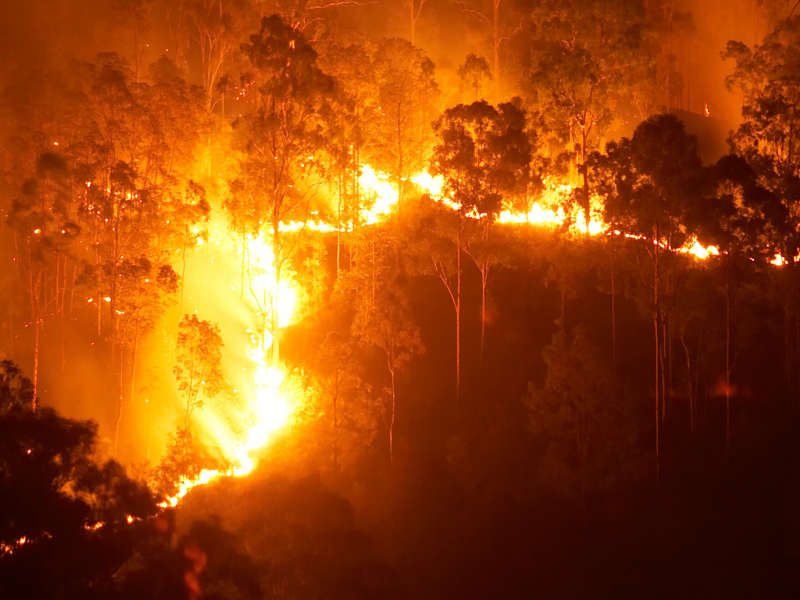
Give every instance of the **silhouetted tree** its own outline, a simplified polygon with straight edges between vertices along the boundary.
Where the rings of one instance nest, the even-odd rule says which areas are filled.
[[[438,143],[434,148],[431,164],[432,173],[443,177],[443,194],[457,205],[458,213],[462,221],[466,218],[477,219],[479,233],[474,243],[467,245],[463,243],[460,226],[457,239],[459,290],[461,271],[460,264],[462,248],[473,259],[481,274],[481,357],[483,356],[486,316],[486,294],[492,257],[490,242],[490,229],[509,197],[516,194],[525,193],[527,172],[531,159],[529,140],[526,131],[526,114],[519,101],[501,104],[496,108],[485,101],[449,108],[434,125]]]
[[[544,353],[547,374],[542,387],[531,383],[525,401],[530,411],[530,420],[533,431],[547,440],[547,448],[543,466],[546,472],[545,477],[564,487],[567,492],[577,495],[585,510],[588,496],[610,486],[615,479],[622,476],[625,463],[631,461],[635,427],[626,414],[625,406],[615,389],[611,367],[599,348],[590,341],[582,328],[576,328],[571,332],[558,331]]]
[[[482,98],[484,88],[488,83],[492,81],[492,73],[488,63],[485,58],[477,56],[471,53],[466,56],[465,63],[458,68],[458,75],[461,81],[462,88],[471,92],[473,96],[473,101],[476,102]]]
[[[413,319],[407,295],[399,280],[399,273],[390,273],[388,281],[384,280],[370,303],[363,302],[359,304],[352,328],[354,336],[366,345],[380,349],[385,355],[390,377],[388,423],[390,462],[394,457],[394,428],[396,419],[397,403],[396,384],[400,369],[416,354],[420,353],[424,350],[417,327]]]
[[[696,225],[688,217],[701,199],[701,164],[697,154],[697,139],[685,133],[682,122],[673,114],[653,116],[637,127],[632,138],[624,138],[618,143],[609,142],[606,152],[606,172],[610,177],[604,192],[606,220],[628,235],[643,237],[653,265],[652,298],[655,350],[655,423],[657,475],[660,456],[660,422],[663,417],[666,387],[664,363],[665,347],[663,299],[664,288],[663,273],[664,250],[675,250],[681,247]]]
[[[193,410],[203,407],[206,399],[214,399],[226,384],[221,364],[221,349],[224,345],[218,325],[212,322],[198,319],[195,314],[182,316],[176,343],[178,351],[177,361],[173,371],[186,404],[184,419],[184,427],[188,429]]]
[[[146,486],[130,479],[117,462],[97,463],[93,457],[97,440],[97,425],[90,421],[75,421],[61,417],[50,408],[42,407],[34,413],[29,406],[17,403],[0,410],[0,585],[0,592],[4,597],[51,598],[88,592],[94,583],[108,580],[132,554],[131,541],[139,527],[138,522],[155,514],[156,508],[154,498]],[[30,390],[31,384],[11,365],[7,365],[6,373],[14,371],[21,390]],[[34,572],[44,576],[31,577]]]

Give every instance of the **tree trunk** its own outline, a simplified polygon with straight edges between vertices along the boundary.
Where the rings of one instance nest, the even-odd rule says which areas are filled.
[[[272,344],[271,348],[272,356],[272,366],[279,369],[280,361],[280,335],[279,304],[278,297],[280,288],[282,264],[280,260],[280,234],[279,230],[280,222],[279,209],[276,203],[273,213],[272,225],[273,229],[273,238],[272,242],[274,279],[274,290],[270,296],[272,323]]]
[[[38,404],[38,378],[39,366],[40,344],[40,319],[37,313],[34,318],[34,351],[33,362],[34,364],[32,380],[33,388],[33,412],[36,412]]]
[[[730,359],[731,337],[731,296],[730,273],[730,267],[726,284],[726,383],[725,387],[726,409],[726,458],[730,458],[730,384],[731,364]]]
[[[661,414],[661,423],[664,424],[666,412],[666,401],[667,397],[666,388],[667,371],[665,368],[665,359],[667,344],[666,321],[666,314],[660,313],[661,340],[660,357],[660,378],[661,386],[660,390]]]
[[[340,372],[337,368],[336,374],[336,378],[333,399],[334,442],[334,484],[336,484],[338,477],[338,419],[337,408],[339,389],[339,382]]]
[[[180,306],[180,314],[183,315],[184,294],[185,286],[186,258],[186,252],[188,233],[188,222],[185,227],[182,249],[182,264],[181,283]]]
[[[654,261],[654,319],[655,347],[655,440],[656,462],[656,477],[657,489],[660,484],[660,420],[659,416],[660,388],[660,356],[661,352],[660,343],[660,315],[659,292],[659,240],[660,242],[658,225],[656,225],[655,230]]]
[[[123,404],[123,357],[124,345],[121,338],[118,343],[119,348],[118,359],[118,413],[115,427],[114,446],[113,456],[116,458],[118,455],[118,448],[119,434],[122,414]]]
[[[391,415],[389,430],[389,440],[390,462],[393,466],[393,431],[395,423],[396,409],[396,396],[395,373],[395,369],[392,358],[388,359],[391,378],[391,392],[392,396]]]
[[[587,239],[591,236],[590,231],[591,209],[589,184],[588,169],[586,164],[587,156],[587,148],[589,132],[584,122],[582,129],[581,160],[581,167],[583,178],[583,203],[585,224],[586,230],[585,234]]]
[[[415,14],[415,9],[414,0],[409,0],[410,10],[409,14],[410,18],[410,40],[412,45],[416,44],[415,43],[415,21],[416,23]]]
[[[56,291],[56,307],[59,317],[61,368],[62,372],[65,371],[65,329],[64,322],[65,318],[64,303],[64,297],[66,290],[66,273],[67,269],[66,258],[64,261],[64,267],[63,271],[64,285],[63,293],[61,292],[60,283],[60,258],[57,256]]]
[[[499,9],[501,0],[493,0],[493,23],[492,21],[493,37],[494,65],[495,93],[499,96],[501,83],[500,70],[500,56],[499,58],[500,38]]]
[[[32,406],[33,412],[36,412],[38,405],[38,384],[40,349],[40,342],[42,315],[41,312],[41,289],[42,273],[39,271],[34,279],[32,272],[32,265],[29,252],[29,279],[31,283],[30,299],[31,305],[31,314],[33,323],[34,333],[33,374],[32,378],[33,392],[33,402]]]
[[[482,270],[480,268],[481,276],[481,317],[480,350],[480,361],[483,362],[485,341],[486,311],[486,296],[490,264],[488,259],[484,261]]]
[[[462,274],[462,224],[459,217],[457,239],[457,279],[456,310],[456,401],[460,402],[460,384],[461,380],[460,373],[461,345],[461,296]]]
[[[140,328],[140,319],[139,310],[137,309],[136,325],[135,329],[132,349],[131,368],[131,379],[130,402],[133,407],[134,403],[135,391],[136,362],[138,346],[138,340]]]
[[[398,102],[397,109],[397,132],[398,136],[397,140],[398,152],[398,170],[397,174],[398,194],[397,208],[398,222],[399,224],[401,221],[402,193],[402,179],[404,166],[402,136],[401,111],[401,106]]]
[[[616,318],[615,301],[616,297],[615,290],[615,272],[614,249],[614,239],[612,231],[611,242],[611,314],[612,336],[612,366],[615,379],[617,374],[616,336]]]
[[[690,419],[690,430],[693,434],[695,428],[694,413],[694,404],[695,402],[693,385],[692,380],[692,372],[690,354],[689,350],[684,338],[683,331],[681,331],[680,340],[685,352],[689,397]]]
[[[337,243],[336,266],[336,277],[338,282],[340,277],[341,263],[341,215],[342,203],[343,183],[343,175],[340,169],[338,176],[338,188],[337,211]]]

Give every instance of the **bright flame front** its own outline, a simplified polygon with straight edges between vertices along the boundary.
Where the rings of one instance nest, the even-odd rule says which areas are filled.
[[[296,311],[298,301],[296,284],[288,273],[283,273],[280,284],[276,285],[273,251],[265,236],[261,234],[257,237],[248,239],[244,248],[247,277],[246,288],[250,295],[245,297],[249,311],[262,315],[263,329],[257,333],[250,332],[251,347],[245,352],[252,366],[252,389],[248,397],[243,435],[236,436],[225,428],[221,428],[215,433],[234,467],[228,471],[205,469],[195,479],[184,479],[179,484],[177,493],[162,503],[163,507],[174,506],[195,486],[206,484],[223,475],[241,476],[250,473],[255,465],[252,454],[267,444],[272,433],[286,425],[292,413],[292,404],[281,390],[284,374],[280,369],[270,365],[268,361],[273,338],[267,327],[271,320],[273,310],[277,311],[278,327],[283,328],[289,325]]]

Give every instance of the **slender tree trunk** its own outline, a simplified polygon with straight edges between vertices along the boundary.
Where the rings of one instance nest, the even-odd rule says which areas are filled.
[[[9,319],[9,344],[11,356],[15,356],[14,333],[14,307],[13,302],[11,296],[9,296],[8,301],[9,313],[8,311]],[[34,400],[35,403],[35,397]]]
[[[401,110],[401,106],[399,102],[397,105],[397,127],[398,167],[397,177],[398,189],[398,196],[397,207],[398,223],[401,223],[402,201],[402,192],[403,184],[402,179],[404,166],[402,136]]]
[[[29,253],[28,257],[29,261],[29,272],[31,303],[31,314],[33,323],[34,333],[33,374],[32,378],[33,392],[33,412],[36,412],[38,405],[38,383],[39,369],[41,328],[42,316],[41,312],[42,274],[40,270],[34,278],[32,271],[32,264]]]
[[[114,446],[113,456],[118,457],[118,445],[120,428],[123,406],[123,357],[124,345],[121,338],[118,342],[119,349],[118,356],[118,413],[115,427]]]
[[[731,339],[731,288],[729,277],[726,285],[726,383],[725,387],[726,407],[726,457],[730,458],[730,385],[731,363],[730,359]],[[730,267],[729,269],[729,275],[730,277]]]
[[[409,0],[410,9],[409,13],[410,19],[410,40],[412,45],[416,44],[415,43],[415,5],[414,0]]]
[[[33,412],[36,412],[38,405],[38,379],[39,367],[40,345],[40,319],[37,313],[34,318],[34,366],[32,379],[33,389]]]
[[[396,395],[395,372],[395,367],[390,353],[389,363],[389,367],[391,378],[391,392],[392,396],[391,415],[389,430],[389,440],[390,462],[393,466],[393,432],[395,423],[396,411]]]
[[[334,485],[338,480],[338,474],[339,470],[338,463],[338,418],[337,409],[339,390],[339,384],[340,372],[337,368],[333,400],[334,442]]]
[[[480,361],[483,362],[485,341],[486,313],[486,297],[490,264],[487,258],[480,269],[481,275],[481,326],[480,349]]]
[[[459,219],[457,237],[457,282],[456,307],[456,401],[460,402],[460,388],[461,378],[460,374],[461,346],[461,298],[462,276],[462,225],[460,217]]]
[[[695,401],[694,403],[695,419],[696,421],[699,410],[698,405],[699,396],[700,392],[699,387],[699,373],[701,357],[702,341],[705,329],[703,327],[698,338],[695,363],[694,382],[694,391]]]
[[[280,367],[280,336],[279,303],[278,298],[280,291],[282,263],[280,259],[281,252],[280,241],[280,203],[275,199],[277,194],[273,195],[273,213],[272,218],[273,236],[272,241],[274,280],[274,290],[270,297],[272,317],[272,365],[275,369]],[[277,182],[276,180],[275,190],[277,193]]]
[[[617,372],[616,334],[616,316],[615,303],[616,299],[615,288],[615,277],[614,242],[613,233],[612,231],[611,244],[611,314],[612,336],[612,366],[615,379],[616,379]]]
[[[689,350],[684,338],[683,331],[681,331],[680,340],[684,349],[686,361],[689,396],[690,420],[690,430],[693,434],[695,428],[694,413],[694,405],[695,401],[692,377],[692,370]]]
[[[661,404],[661,423],[664,425],[666,413],[666,402],[667,398],[666,387],[667,372],[665,368],[665,359],[667,343],[666,322],[666,315],[660,313],[661,326],[660,370],[661,392],[660,400]]]
[[[60,341],[60,359],[62,373],[65,369],[65,347],[64,340],[65,336],[64,327],[64,320],[65,316],[63,308],[63,295],[61,292],[61,259],[57,255],[56,262],[57,268],[55,286],[56,299],[55,297],[56,309],[59,317]],[[63,271],[64,283],[64,292],[66,288],[66,273],[67,267],[65,258]]]
[[[656,461],[656,478],[657,488],[660,484],[660,420],[659,416],[660,388],[660,356],[661,352],[660,343],[660,330],[659,277],[659,230],[657,224],[655,230],[654,261],[654,323],[655,345],[655,439]]]
[[[140,328],[140,320],[139,309],[137,309],[136,323],[132,348],[131,367],[131,379],[130,402],[133,407],[134,404],[135,391],[136,363],[138,344],[138,340]]]
[[[185,286],[186,258],[186,252],[188,233],[188,222],[185,227],[182,249],[182,265],[181,284],[180,307],[180,314],[183,315],[184,294]]]
[[[585,224],[586,230],[585,234],[587,239],[591,236],[590,231],[591,209],[589,184],[588,169],[586,164],[587,156],[587,148],[589,132],[585,125],[582,128],[581,166],[583,181],[583,192],[584,214]]]
[[[342,206],[343,180],[343,175],[340,169],[338,176],[338,190],[337,213],[337,246],[336,273],[337,281],[340,277],[341,263],[341,214]]]
[[[501,0],[493,0],[493,23],[492,21],[493,39],[494,67],[495,91],[497,96],[499,96],[501,83],[500,64],[500,59],[499,55],[500,47],[500,34],[499,11]]]

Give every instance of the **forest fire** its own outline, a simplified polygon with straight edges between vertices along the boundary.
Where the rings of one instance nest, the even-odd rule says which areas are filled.
[[[277,294],[275,289],[274,254],[267,236],[263,233],[246,241],[243,249],[247,275],[248,302],[254,312],[261,315],[262,325],[258,333],[250,332],[252,347],[245,352],[252,364],[252,390],[248,400],[247,417],[243,423],[244,433],[223,432],[219,442],[233,466],[227,471],[205,469],[195,478],[181,480],[178,492],[166,500],[161,506],[175,506],[193,487],[206,484],[222,476],[241,476],[249,474],[256,465],[252,453],[264,447],[269,441],[271,434],[285,426],[291,417],[293,403],[280,388],[285,374],[280,369],[269,364],[269,356],[272,340],[267,324],[272,302],[276,302],[281,328],[288,326],[296,312],[298,300],[295,285],[289,277],[282,277]],[[498,223],[507,225],[561,227],[567,222],[574,233],[586,235],[587,230],[583,211],[577,209],[568,218],[563,208],[563,201],[574,189],[567,185],[550,185],[543,200],[558,209],[543,208],[537,201],[527,213],[515,212],[507,208],[501,211],[497,218]],[[374,201],[372,208],[363,210],[360,217],[366,226],[374,226],[390,219],[398,200],[398,192],[390,177],[365,164],[359,182]],[[425,170],[409,178],[420,189],[444,205],[457,210],[458,205],[442,197],[442,176],[433,177]],[[676,252],[691,255],[700,260],[719,255],[719,250],[713,246],[704,247],[695,238],[691,238]],[[311,221],[280,223],[281,232],[295,232],[305,228],[322,233],[336,231],[335,227],[323,222]],[[589,223],[588,234],[594,236],[606,233],[621,235],[620,231],[610,232],[607,224],[593,218]],[[478,218],[482,215],[467,213],[468,218]],[[626,234],[630,238],[643,238]]]
[[[800,18],[792,3],[501,1],[273,2],[234,0],[31,0],[8,4],[0,24],[0,595],[24,600],[303,597],[363,600],[508,598],[783,597],[800,587],[789,575],[798,516],[786,511],[800,497],[800,268],[800,132],[793,109],[800,94]]]

